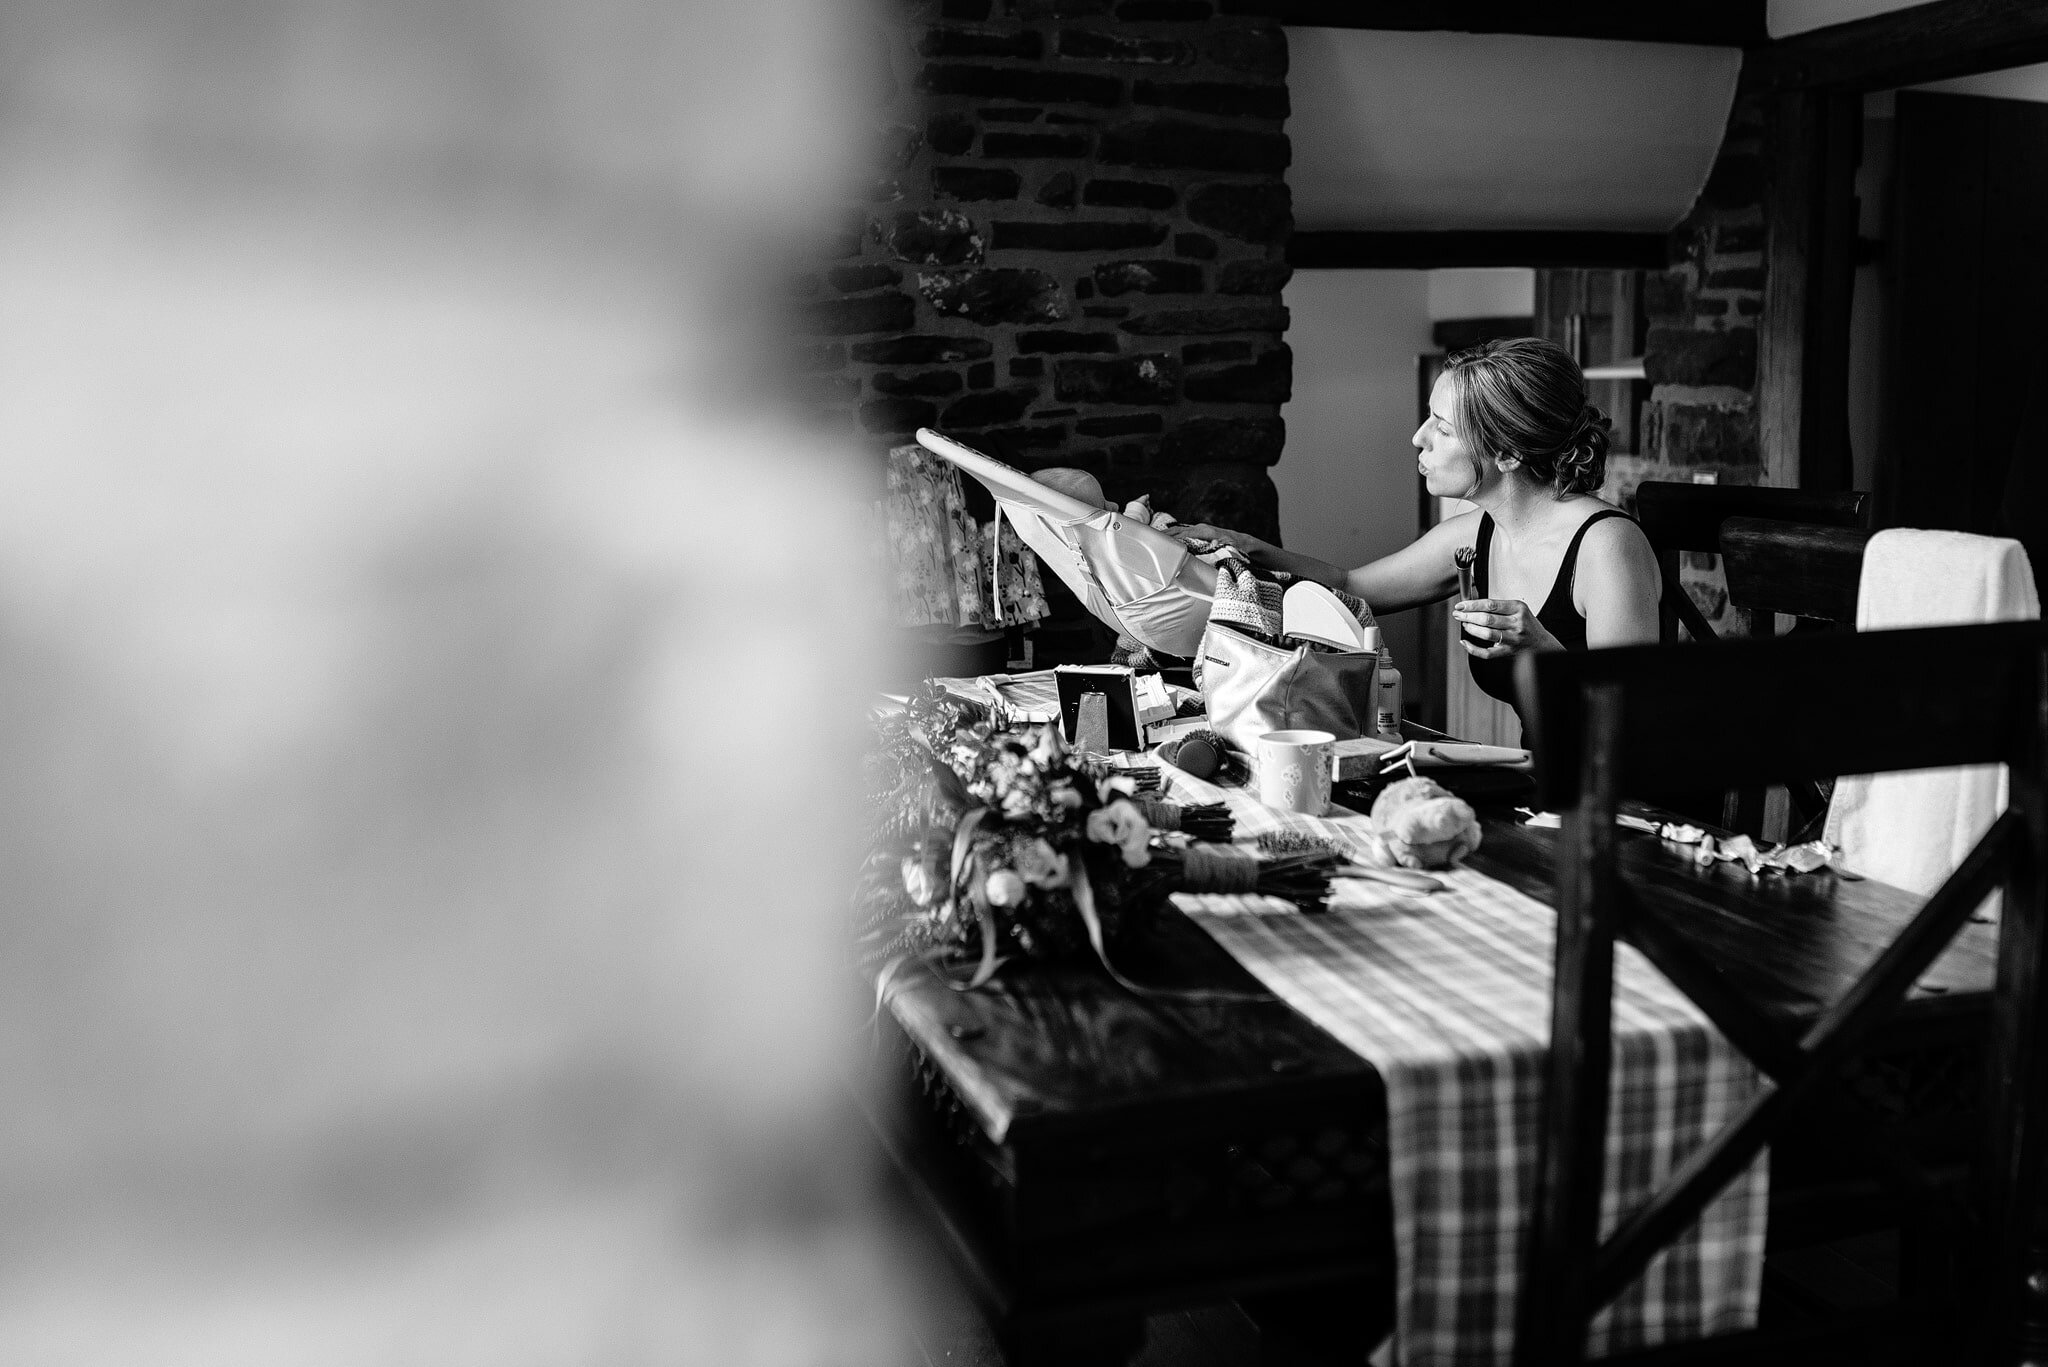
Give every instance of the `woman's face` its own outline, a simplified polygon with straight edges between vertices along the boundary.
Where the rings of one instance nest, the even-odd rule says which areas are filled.
[[[1498,471],[1469,445],[1456,426],[1453,380],[1448,373],[1438,378],[1431,392],[1428,415],[1411,439],[1419,453],[1418,466],[1431,496],[1470,499],[1490,478],[1498,478]]]

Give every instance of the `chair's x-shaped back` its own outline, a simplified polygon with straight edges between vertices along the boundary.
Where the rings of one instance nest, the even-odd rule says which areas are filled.
[[[1982,1142],[1966,1235],[1980,1261],[1970,1282],[1978,1361],[2011,1361],[2021,1316],[2029,1239],[2039,1196],[2044,1096],[2043,979],[2048,947],[2048,636],[2039,622],[1727,642],[1717,646],[1524,655],[1517,677],[1546,807],[1566,813],[1561,840],[1553,1027],[1532,1234],[1524,1265],[1516,1358],[1524,1364],[1579,1361],[1587,1324],[1753,1160],[1793,1107],[1835,1095],[1833,1079],[1996,886],[2005,889]],[[2011,803],[1949,879],[1841,998],[1796,1030],[1737,994],[1713,962],[1634,896],[1617,874],[1614,813],[1621,796],[1674,783],[1722,786],[1995,761],[2011,767]],[[1769,1079],[1724,1132],[1688,1158],[1661,1192],[1600,1241],[1598,1223],[1608,1099],[1614,942],[1618,936],[1637,946]],[[1850,1124],[1841,1131],[1889,1177],[1929,1195],[1910,1157]],[[1937,679],[1910,664],[1927,658],[1945,662]]]

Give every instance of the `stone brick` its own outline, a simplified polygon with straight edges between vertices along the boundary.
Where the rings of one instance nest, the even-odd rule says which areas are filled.
[[[1107,332],[1027,331],[1016,334],[1016,348],[1021,353],[1114,353],[1119,349],[1120,341],[1116,334]]]
[[[982,156],[999,160],[1048,159],[1070,159],[1086,157],[1089,150],[1089,138],[1083,134],[1019,133],[987,132],[982,137]]]
[[[926,31],[918,45],[919,55],[929,58],[970,58],[983,57],[1039,60],[1044,54],[1044,38],[1037,30],[1023,29],[1007,32],[994,32],[933,28]]]
[[[1708,276],[1704,283],[1704,288],[1724,289],[1762,290],[1765,285],[1766,272],[1762,266],[1756,266],[1715,271]]]
[[[1208,0],[1128,0],[1116,8],[1116,15],[1119,19],[1136,22],[1183,22],[1209,18],[1214,11]]]
[[[1044,111],[1037,107],[988,107],[976,111],[983,121],[1028,123],[1037,120]]]
[[[1040,323],[1057,321],[1067,316],[1068,306],[1057,282],[1047,273],[1032,269],[986,268],[962,271],[921,273],[917,281],[918,290],[938,313],[986,325],[1002,323]]]
[[[1159,210],[1171,208],[1179,196],[1172,186],[1146,182],[1110,179],[1097,179],[1089,182],[1082,193],[1082,202],[1090,206],[1136,208]]]
[[[1121,101],[1124,83],[1115,78],[1082,73],[965,65],[935,65],[927,65],[917,77],[917,86],[928,93],[1030,102],[1087,104],[1111,108]]]
[[[1688,274],[1682,270],[1647,271],[1643,278],[1643,303],[1646,314],[1652,317],[1682,315],[1687,311],[1690,282]]]
[[[1252,343],[1240,340],[1226,340],[1220,341],[1188,344],[1182,348],[1183,361],[1190,365],[1247,359],[1254,354],[1255,348]]]
[[[1178,400],[1181,364],[1168,354],[1122,356],[1112,359],[1064,359],[1054,364],[1054,395],[1058,400],[1072,402],[1102,402],[1131,405],[1170,405]]]
[[[915,302],[908,294],[893,291],[885,293],[849,296],[842,298],[820,300],[804,305],[803,331],[832,336],[906,330],[914,324]]]
[[[1033,420],[1044,421],[1048,420],[1073,418],[1077,416],[1078,410],[1073,408],[1049,408],[1035,411],[1030,415]]]
[[[919,397],[942,396],[959,392],[963,386],[962,378],[956,371],[941,370],[905,375],[879,373],[872,376],[871,385],[878,394],[901,397]]]
[[[1150,294],[1201,293],[1204,288],[1203,270],[1200,266],[1181,261],[1164,260],[1106,262],[1093,268],[1093,282],[1103,296],[1114,297],[1131,292]]]
[[[933,149],[942,155],[955,156],[963,154],[972,146],[977,131],[973,122],[964,115],[954,114],[933,115],[927,122],[924,139]]]
[[[1760,461],[1754,415],[1750,409],[1669,403],[1660,405],[1665,458],[1679,464],[1739,466],[1757,465]]]
[[[1046,181],[1036,196],[1036,202],[1047,207],[1069,209],[1075,206],[1077,183],[1076,178],[1071,171],[1061,171]]]
[[[1283,133],[1227,129],[1172,118],[1119,122],[1103,129],[1098,146],[1098,158],[1103,164],[1159,169],[1181,169],[1232,172],[1274,172],[1286,169],[1292,159],[1288,139]]]
[[[1091,417],[1082,419],[1075,424],[1077,434],[1096,437],[1159,433],[1165,428],[1162,415],[1148,414]]]
[[[905,398],[882,398],[862,404],[859,409],[859,421],[867,431],[884,434],[907,434],[922,426],[931,426],[937,419],[937,407],[928,401]]]
[[[942,0],[941,9],[942,17],[949,20],[981,22],[987,19],[992,6],[992,0]]]
[[[1034,357],[1014,359],[1009,363],[1009,373],[1012,379],[1035,378],[1043,375],[1045,364],[1042,357]]]
[[[976,445],[1013,464],[1021,463],[1017,458],[1021,453],[1036,449],[1060,448],[1068,439],[1068,429],[1063,423],[1043,426],[1021,426],[987,430],[978,434]]]
[[[1245,260],[1230,262],[1224,266],[1219,276],[1219,292],[1228,295],[1262,295],[1279,293],[1291,278],[1294,269],[1284,260]]]
[[[1737,313],[1744,316],[1753,316],[1759,314],[1761,310],[1761,301],[1753,298],[1738,298],[1735,302]]]
[[[1181,233],[1174,236],[1174,247],[1176,254],[1193,259],[1212,260],[1218,256],[1218,246],[1214,240],[1204,235],[1191,233]]]
[[[902,278],[900,271],[886,264],[873,263],[858,266],[836,267],[827,272],[827,277],[834,288],[845,294],[899,284]]]
[[[1215,184],[1202,186],[1189,193],[1187,213],[1194,222],[1244,241],[1266,244],[1283,239],[1292,228],[1290,190],[1283,182],[1273,181],[1255,184]]]
[[[1169,108],[1208,115],[1284,119],[1291,112],[1288,91],[1284,84],[1255,85],[1219,82],[1161,82],[1141,80],[1133,84],[1132,97],[1134,104]]]
[[[1723,154],[1717,159],[1700,194],[1700,202],[1712,208],[1740,208],[1753,206],[1761,202],[1766,184],[1763,163],[1759,156]]]
[[[997,250],[1016,249],[1062,251],[1114,251],[1158,245],[1165,240],[1168,230],[1165,224],[1141,221],[1097,221],[1050,223],[1000,222],[993,223],[993,242]]]
[[[1262,355],[1252,365],[1238,366],[1188,376],[1184,393],[1191,402],[1211,402],[1285,403],[1291,396],[1291,350],[1283,345]]]
[[[879,341],[853,343],[850,349],[851,359],[857,362],[882,365],[926,365],[980,359],[992,355],[993,343],[981,337],[940,335],[911,335]]]
[[[1747,390],[1755,385],[1758,335],[1751,327],[1725,329],[1652,328],[1647,335],[1644,362],[1647,381],[1653,385],[1728,386]]]
[[[1728,314],[1730,307],[1729,300],[1721,298],[1708,298],[1702,297],[1693,301],[1693,311],[1696,316],[1718,316]]]
[[[1127,305],[1092,305],[1085,307],[1082,311],[1085,317],[1103,319],[1118,319],[1128,316],[1132,310]]]
[[[1121,326],[1124,331],[1143,335],[1198,334],[1236,332],[1259,332],[1284,333],[1289,323],[1288,310],[1283,306],[1267,304],[1208,307],[1161,311],[1137,315],[1124,321]]]
[[[1092,280],[1085,278],[1076,281],[1073,290],[1075,297],[1080,300],[1087,300],[1094,297],[1094,289]]]
[[[875,240],[898,259],[909,263],[933,266],[952,266],[980,262],[984,255],[984,241],[970,219],[954,210],[934,208],[917,211],[902,211],[888,221],[878,220],[870,228]]]
[[[1265,76],[1284,76],[1288,69],[1288,48],[1283,30],[1273,27],[1226,28],[1207,40],[1203,50],[1209,59],[1233,70]]]
[[[816,343],[799,345],[793,349],[790,360],[791,368],[802,371],[818,371],[836,369],[844,365],[847,358],[846,345],[839,343]]]
[[[1089,30],[1062,30],[1058,36],[1057,51],[1060,57],[1077,60],[1108,61],[1126,64],[1185,64],[1193,60],[1195,53],[1189,44],[1175,40],[1125,37]]]
[[[995,384],[995,366],[993,362],[981,362],[969,366],[967,373],[968,388],[978,390],[987,390]]]
[[[1161,458],[1189,464],[1219,462],[1270,465],[1279,459],[1284,444],[1285,428],[1283,419],[1276,417],[1194,418],[1168,433],[1161,446]]]
[[[1017,172],[1004,168],[957,166],[932,167],[931,180],[934,196],[965,201],[998,201],[1015,199],[1021,190],[1021,181]]]
[[[977,428],[1013,423],[1021,418],[1040,392],[1034,385],[970,394],[948,405],[941,414],[940,421],[948,427]]]

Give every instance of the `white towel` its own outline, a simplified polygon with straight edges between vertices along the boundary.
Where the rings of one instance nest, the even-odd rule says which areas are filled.
[[[1836,786],[1826,827],[1826,839],[1842,847],[1844,863],[1853,870],[1923,895],[1932,893],[1949,876],[2007,804],[2007,773],[2002,765],[1843,777]],[[1857,629],[1874,630],[2038,619],[2041,611],[2030,565],[2020,542],[1950,531],[1896,528],[1875,534],[1866,548],[1860,579]],[[1941,660],[1913,661],[1912,668],[1939,672]]]

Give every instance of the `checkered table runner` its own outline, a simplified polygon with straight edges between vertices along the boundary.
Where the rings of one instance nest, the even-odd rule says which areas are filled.
[[[1359,879],[1338,881],[1326,915],[1306,916],[1274,898],[1181,895],[1181,907],[1269,989],[1375,1066],[1386,1087],[1397,1278],[1396,1360],[1407,1366],[1508,1362],[1512,1345],[1520,1245],[1529,1215],[1543,1062],[1548,1046],[1555,917],[1551,908],[1475,871],[1437,872],[1450,890],[1421,896]],[[1639,952],[1619,944],[1615,961],[1614,1050],[1602,1231],[1661,1187],[1678,1162],[1719,1130],[1759,1085],[1754,1070]],[[1767,1156],[1759,1158],[1593,1325],[1588,1350],[1597,1355],[1753,1326],[1761,1277],[1768,1191]],[[1241,842],[1289,828],[1345,842],[1363,863],[1389,864],[1365,816],[1313,818],[1272,810],[1241,789],[1222,789],[1166,767],[1167,784],[1180,800],[1229,803]]]

